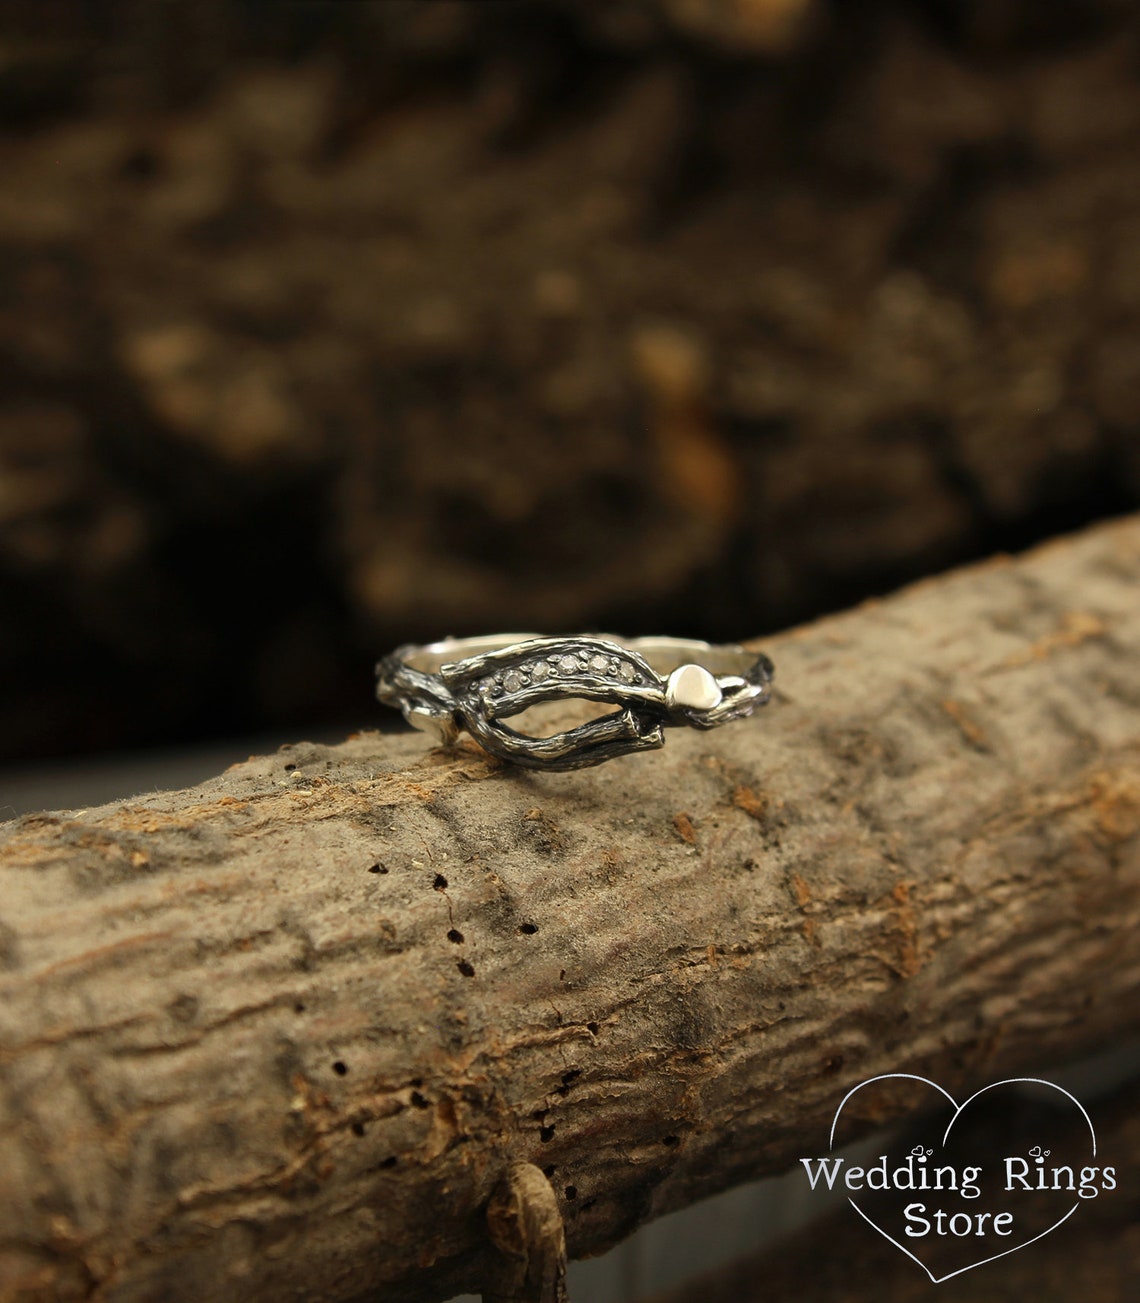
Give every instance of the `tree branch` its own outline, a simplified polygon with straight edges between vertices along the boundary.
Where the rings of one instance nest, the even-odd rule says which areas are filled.
[[[876,1072],[918,1071],[960,1091],[1005,1071],[1098,1047],[1140,1020],[1140,600],[1140,518],[1062,541],[1016,561],[997,560],[771,640],[779,692],[761,717],[706,734],[674,733],[663,751],[572,774],[519,773],[468,748],[429,753],[421,736],[359,735],[334,748],[300,744],[238,766],[200,787],[87,810],[27,817],[0,828],[0,1299],[36,1300],[428,1299],[494,1284],[503,1258],[488,1231],[488,1208],[519,1162],[536,1166],[554,1188],[572,1256],[602,1251],[647,1219],[740,1181],[780,1170],[820,1138],[845,1090]]]

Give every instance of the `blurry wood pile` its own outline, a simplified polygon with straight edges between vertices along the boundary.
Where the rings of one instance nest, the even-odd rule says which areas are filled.
[[[1140,114],[1136,7],[1121,0],[918,0],[841,5],[814,0],[298,4],[65,0],[4,7],[0,31],[0,670],[13,698],[0,717],[0,758],[360,714],[371,657],[399,638],[512,627],[738,635],[786,625],[963,559],[1020,545],[1140,503]]]

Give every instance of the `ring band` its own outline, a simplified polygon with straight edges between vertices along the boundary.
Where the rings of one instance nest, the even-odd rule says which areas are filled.
[[[734,644],[714,645],[702,641],[661,637],[627,639],[608,634],[545,637],[531,634],[504,634],[481,638],[447,639],[429,645],[404,645],[376,664],[378,700],[401,710],[408,722],[450,745],[463,728],[492,754],[522,766],[556,770],[583,769],[619,755],[662,747],[665,726],[686,725],[706,730],[749,715],[769,699],[773,668],[769,657]],[[504,720],[532,706],[575,697],[615,704],[619,710],[549,737],[532,737],[508,727]]]

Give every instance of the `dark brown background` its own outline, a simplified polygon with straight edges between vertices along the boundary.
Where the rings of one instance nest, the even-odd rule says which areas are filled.
[[[1010,549],[1140,503],[1140,21],[1126,0],[533,0],[529,3],[279,3],[268,0],[0,3],[0,712],[0,760],[342,721],[374,724],[370,662],[397,640],[506,628],[666,631],[717,638],[761,634],[996,549]]]

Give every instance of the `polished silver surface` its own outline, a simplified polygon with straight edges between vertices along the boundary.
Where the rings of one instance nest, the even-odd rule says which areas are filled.
[[[715,645],[695,640],[662,637],[627,639],[609,633],[548,637],[531,634],[502,634],[483,638],[449,639],[423,646],[405,645],[377,663],[377,698],[403,711],[407,721],[448,745],[465,729],[489,752],[522,766],[560,770],[588,767],[622,754],[662,747],[665,727],[683,725],[705,729],[748,716],[769,699],[773,667],[768,657],[737,645]],[[549,737],[535,737],[514,730],[503,721],[533,706],[574,697],[616,705],[616,711]]]

